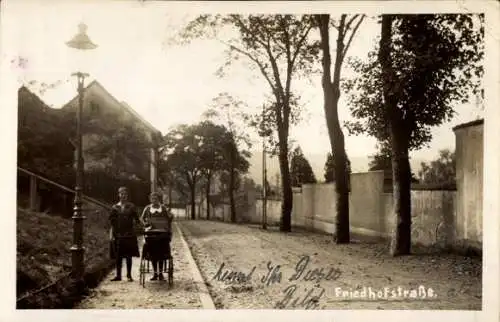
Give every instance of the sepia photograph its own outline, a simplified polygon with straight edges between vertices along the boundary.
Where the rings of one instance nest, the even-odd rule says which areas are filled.
[[[498,128],[498,121],[487,117],[489,108],[498,108],[498,101],[492,101],[485,76],[490,68],[498,74],[498,62],[488,66],[488,36],[498,45],[499,34],[488,19],[487,11],[499,13],[498,1],[480,1],[477,11],[458,5],[449,10],[387,12],[353,2],[335,7],[334,1],[313,9],[291,10],[292,2],[278,1],[268,10],[264,2],[219,4],[159,1],[2,1],[2,39],[2,63],[15,84],[15,106],[10,107],[16,148],[15,203],[15,258],[15,310],[133,310],[138,309],[205,310],[369,310],[484,311],[487,286],[498,318],[498,285],[488,288],[484,269],[493,270],[498,279],[498,229],[487,233],[489,219],[499,211],[485,204],[488,177],[499,174],[486,169],[487,153],[486,127]]]

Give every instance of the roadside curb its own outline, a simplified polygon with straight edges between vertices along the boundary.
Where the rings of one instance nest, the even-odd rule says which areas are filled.
[[[211,297],[207,287],[199,269],[193,257],[190,249],[183,235],[181,230],[176,222],[173,222],[174,226],[175,226],[180,238],[186,252],[186,255],[188,259],[188,263],[191,269],[194,281],[197,285],[199,289],[199,294],[200,300],[204,309],[216,309],[215,305]]]

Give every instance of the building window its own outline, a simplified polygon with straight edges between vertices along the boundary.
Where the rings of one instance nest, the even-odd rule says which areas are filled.
[[[96,103],[95,102],[91,102],[90,105],[90,112],[93,114],[95,114],[99,112],[99,105]]]

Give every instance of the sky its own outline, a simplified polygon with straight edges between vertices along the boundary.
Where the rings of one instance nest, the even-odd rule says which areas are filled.
[[[40,2],[10,2],[4,23],[16,24],[14,31],[4,34],[2,39],[3,59],[10,59],[20,56],[27,59],[27,64],[22,68],[13,65],[12,69],[20,83],[32,80],[50,83],[63,80],[62,85],[46,92],[41,98],[52,107],[59,108],[76,94],[76,81],[70,76],[78,64],[91,75],[89,80],[96,79],[118,99],[126,102],[148,121],[165,134],[174,124],[196,122],[219,93],[227,92],[244,101],[253,109],[259,109],[269,88],[266,82],[256,74],[250,73],[244,64],[236,65],[224,79],[215,76],[215,72],[224,62],[224,52],[225,46],[214,40],[198,40],[184,46],[171,44],[167,41],[193,16],[157,3],[143,4],[131,1],[97,6],[93,1],[83,5],[73,1],[63,3],[54,1],[54,5],[44,5]],[[291,130],[291,136],[301,147],[306,157],[319,154],[326,156],[330,148],[323,111],[323,94],[319,75],[312,75],[310,81],[297,81],[295,89],[302,93],[304,101],[304,121]],[[433,159],[441,148],[454,149],[455,138],[451,128],[455,125],[477,119],[483,112],[473,103],[456,107],[457,115],[453,121],[433,130],[434,138],[429,147],[413,153],[412,157],[423,159]],[[379,25],[369,19],[361,25],[348,54],[364,58],[373,46],[379,33]],[[77,31],[77,26],[82,20],[87,24],[89,37],[99,46],[96,50],[86,52],[85,57],[64,45]],[[349,157],[367,156],[376,152],[376,140],[366,136],[346,136],[346,147]],[[346,101],[341,97],[339,109],[340,122],[351,119]],[[14,21],[20,14],[27,23],[18,23]],[[352,75],[346,67],[343,72],[344,76]]]

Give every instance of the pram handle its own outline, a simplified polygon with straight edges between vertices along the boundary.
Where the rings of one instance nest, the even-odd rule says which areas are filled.
[[[169,233],[169,231],[164,229],[151,229],[149,230],[144,230],[143,232],[144,236],[151,236],[165,234]]]

